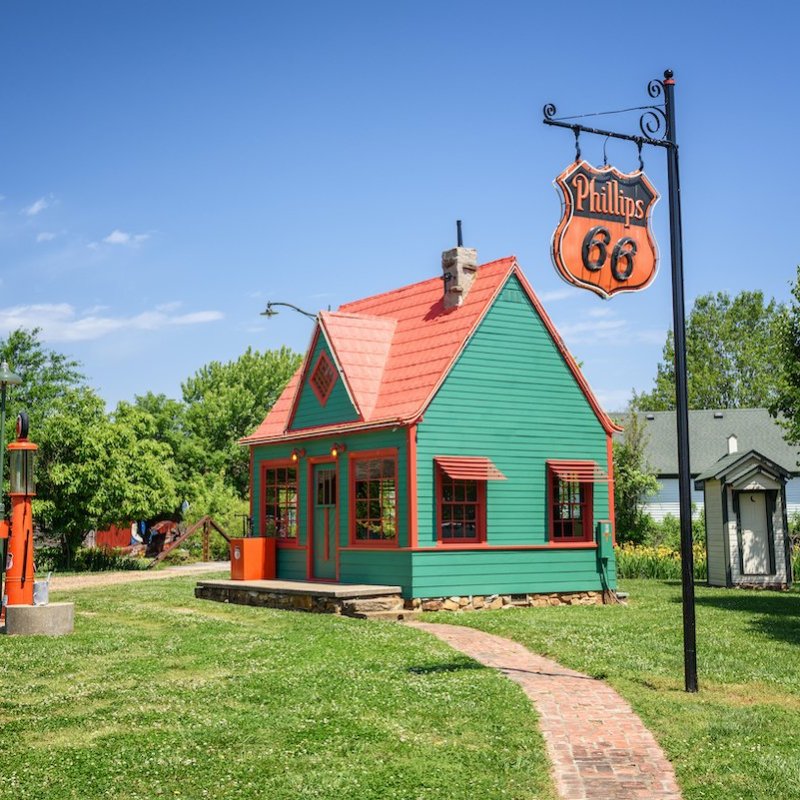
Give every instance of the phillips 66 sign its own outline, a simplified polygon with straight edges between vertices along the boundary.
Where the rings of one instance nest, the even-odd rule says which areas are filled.
[[[590,290],[607,299],[619,292],[642,290],[651,283],[657,272],[658,250],[650,228],[651,212],[659,196],[643,172],[622,173],[613,167],[595,168],[583,160],[570,166],[556,178],[555,183],[562,197],[562,216],[552,238],[552,256],[556,269],[567,282]]]

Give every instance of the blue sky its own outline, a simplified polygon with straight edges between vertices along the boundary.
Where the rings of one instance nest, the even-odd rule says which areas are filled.
[[[661,150],[645,151],[645,170],[663,195],[653,217],[662,256],[660,275],[648,290],[606,301],[562,283],[550,263],[548,245],[560,211],[552,180],[573,158],[572,134],[541,124],[541,107],[551,100],[563,114],[622,108],[647,103],[646,84],[669,67],[675,71],[682,182],[687,309],[696,295],[714,290],[758,289],[785,300],[797,261],[797,166],[792,152],[798,123],[795,4],[766,2],[737,9],[729,3],[634,4],[498,2],[303,3],[73,0],[69,3],[8,0],[0,13],[0,336],[18,325],[41,327],[48,345],[80,359],[90,382],[110,404],[150,390],[178,397],[182,381],[210,359],[232,360],[247,348],[307,347],[311,323],[288,311],[270,320],[258,315],[268,299],[291,302],[313,311],[440,274],[440,252],[454,245],[456,218],[464,220],[465,244],[478,248],[481,262],[514,253],[599,397],[610,410],[623,407],[632,389],[650,388],[671,316],[665,158]],[[611,141],[608,159],[624,171],[636,168],[636,146]],[[584,157],[601,165],[603,141],[583,138]],[[613,119],[617,128],[637,132],[637,117]]]

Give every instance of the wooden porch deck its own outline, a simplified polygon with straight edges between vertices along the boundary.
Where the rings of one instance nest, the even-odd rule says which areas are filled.
[[[401,619],[412,616],[414,612],[406,610],[400,586],[364,584],[352,584],[283,580],[203,580],[196,583],[195,594],[197,598],[222,602],[280,609],[345,615],[349,616],[394,619]]]

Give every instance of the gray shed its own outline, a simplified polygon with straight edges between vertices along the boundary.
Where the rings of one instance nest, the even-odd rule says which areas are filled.
[[[731,436],[729,453],[696,477],[695,487],[704,491],[706,540],[708,559],[708,581],[710,585],[728,587],[788,588],[792,581],[790,547],[786,508],[786,481],[791,476],[788,470],[754,450],[741,453],[736,451],[736,438]]]

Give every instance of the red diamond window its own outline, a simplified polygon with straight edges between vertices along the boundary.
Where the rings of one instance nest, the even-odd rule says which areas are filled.
[[[320,356],[313,371],[310,379],[310,383],[320,403],[324,406],[329,397],[335,383],[337,376],[336,371],[324,351]]]

